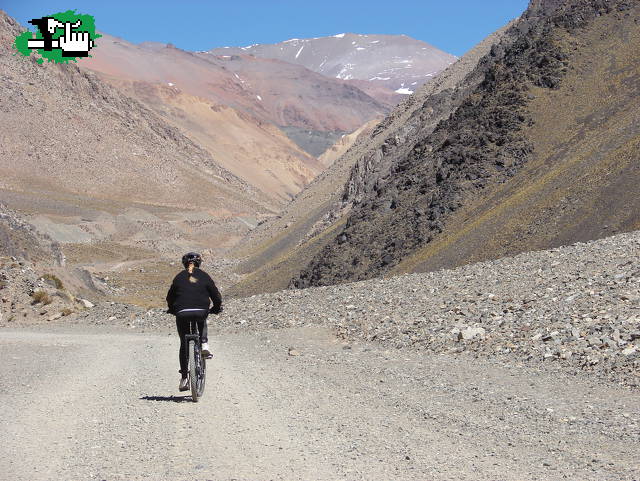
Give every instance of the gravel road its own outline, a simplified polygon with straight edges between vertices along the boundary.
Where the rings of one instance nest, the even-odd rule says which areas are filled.
[[[177,336],[167,327],[144,333],[114,327],[50,326],[0,330],[0,430],[3,434],[0,450],[0,479],[17,481],[60,480],[419,480],[640,480],[640,403],[637,392],[580,374],[547,371],[497,360],[475,359],[464,353],[453,355],[390,349],[378,344],[338,339],[326,328],[313,327],[247,332],[219,332],[211,337],[216,356],[209,364],[206,396],[197,404],[177,390]]]

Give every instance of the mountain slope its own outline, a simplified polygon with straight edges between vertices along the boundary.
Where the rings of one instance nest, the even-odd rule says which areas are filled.
[[[369,136],[374,128],[380,123],[381,119],[374,119],[363,126],[359,129],[350,134],[344,135],[331,147],[324,152],[318,159],[321,163],[327,167],[331,166],[334,162],[348,151],[360,138],[364,138]]]
[[[570,69],[558,90],[542,93],[533,88],[529,109],[537,122],[527,132],[535,150],[525,167],[510,181],[488,189],[471,204],[452,216],[442,238],[417,252],[398,266],[397,270],[433,270],[442,266],[476,261],[534,249],[539,250],[575,242],[601,238],[614,233],[640,229],[640,163],[637,158],[640,145],[640,58],[636,49],[625,47],[640,43],[640,31],[632,26],[635,20],[602,17],[594,21],[592,28],[567,41],[576,49],[570,57]],[[592,58],[607,59],[594,63]]]
[[[344,192],[355,201],[344,225],[331,234],[332,241],[318,254],[294,282],[299,287],[368,278],[388,272],[451,266],[526,250],[597,238],[615,230],[632,230],[640,223],[638,166],[634,153],[638,144],[637,92],[639,65],[636,51],[639,10],[638,2],[586,0],[534,1],[499,46],[495,46],[465,81],[470,88],[453,90],[454,113],[431,133],[396,140],[402,146],[371,162],[367,173]],[[428,102],[422,108],[426,115],[431,107]]]
[[[289,200],[323,170],[322,164],[315,158],[303,151],[284,135],[281,130],[270,123],[258,120],[245,113],[224,105],[217,104],[205,98],[191,95],[173,86],[147,82],[123,80],[111,77],[105,77],[109,82],[128,95],[141,101],[166,121],[175,126],[186,136],[213,156],[218,164],[274,200],[274,205],[282,205]]]
[[[270,45],[263,44],[244,47],[230,47],[214,49],[210,52],[219,55],[248,54],[263,58],[276,59],[298,64],[329,77],[347,80],[365,80],[376,86],[385,88],[400,94],[410,94],[427,81],[456,60],[457,58],[424,42],[402,35],[365,35],[346,33],[333,36],[310,39],[293,39]]]
[[[248,197],[255,195],[247,185],[215,163],[208,154],[144,107],[99,80],[92,74],[81,71],[74,65],[36,64],[34,59],[13,55],[13,37],[21,30],[10,17],[0,12],[0,47],[3,53],[0,66],[3,75],[2,90],[2,151],[0,157],[3,189],[37,189],[60,191],[103,198],[125,198],[134,201],[171,205],[209,205],[215,199],[221,209],[238,212],[239,204],[255,212],[263,209]],[[196,178],[200,178],[202,194],[199,198],[181,198],[181,194]],[[145,189],[138,188],[143,181]]]
[[[21,215],[0,203],[0,257],[18,257],[33,262],[41,262],[48,265],[60,265],[64,263],[64,257],[61,252],[59,245],[48,237],[39,234],[31,224],[25,221]]]

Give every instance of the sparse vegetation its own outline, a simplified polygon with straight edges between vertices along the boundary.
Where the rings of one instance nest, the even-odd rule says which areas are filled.
[[[52,284],[55,288],[60,290],[64,289],[64,285],[63,283],[56,275],[48,273],[44,275],[43,274],[42,279]]]
[[[61,312],[63,316],[67,316],[74,313],[75,311],[73,309],[67,308],[63,308]]]
[[[52,298],[51,297],[46,291],[42,290],[36,290],[31,295],[33,299],[33,304],[37,304],[40,303],[44,305],[48,305],[52,302]]]
[[[65,300],[69,302],[71,302],[73,301],[73,297],[68,291],[64,290],[61,290],[57,291],[56,294],[54,294]]]

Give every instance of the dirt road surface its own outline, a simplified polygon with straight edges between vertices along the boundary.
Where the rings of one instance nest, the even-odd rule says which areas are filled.
[[[374,344],[345,344],[326,330],[308,328],[212,335],[215,359],[209,363],[206,394],[198,404],[177,390],[177,336],[171,331],[136,333],[120,329],[59,328],[0,329],[0,479],[18,481],[61,480],[462,480],[640,480],[640,404],[638,393],[583,377],[460,357],[386,350]]]

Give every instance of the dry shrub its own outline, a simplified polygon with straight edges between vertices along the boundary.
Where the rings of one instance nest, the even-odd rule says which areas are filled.
[[[46,281],[49,281],[55,288],[60,290],[64,289],[64,287],[63,283],[58,277],[53,274],[46,274],[41,277]]]
[[[52,301],[52,299],[46,291],[42,290],[37,290],[32,293],[33,303],[34,304],[40,303],[44,305],[50,304]]]
[[[65,290],[59,290],[54,294],[57,296],[65,300],[66,301],[71,302],[73,301],[73,297],[70,293]]]
[[[69,308],[63,308],[61,312],[63,316],[67,316],[74,313],[75,311]]]

